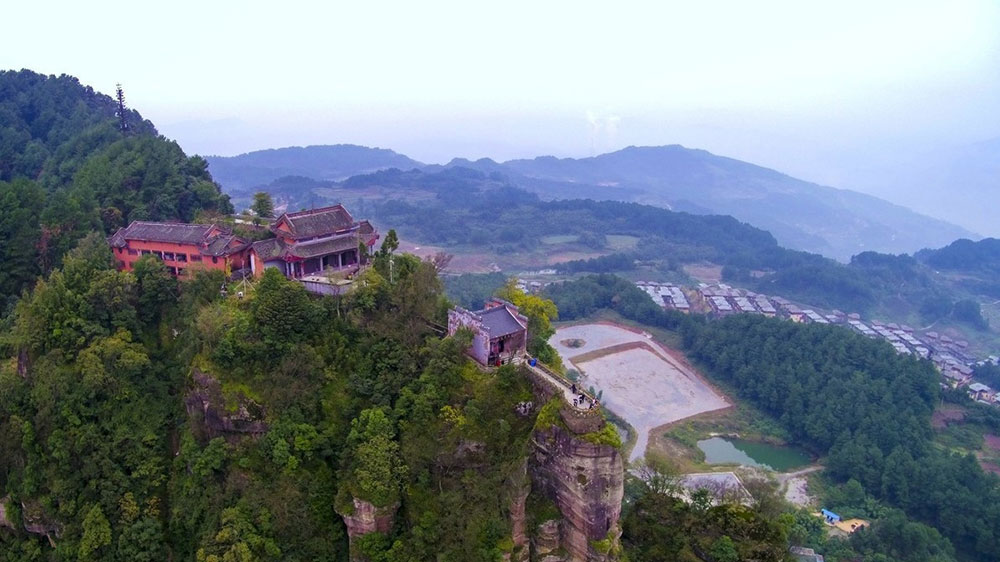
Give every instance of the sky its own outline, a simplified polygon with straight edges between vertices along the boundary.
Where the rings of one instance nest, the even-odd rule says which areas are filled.
[[[929,151],[1000,137],[1000,0],[869,1],[538,2],[440,2],[173,1],[96,7],[93,3],[35,1],[4,6],[4,19],[33,25],[5,25],[0,38],[0,67],[70,75],[108,94],[121,82],[129,103],[190,153],[230,155],[257,149],[294,145],[350,143],[391,148],[427,163],[443,163],[454,157],[507,159],[547,154],[584,157],[633,145],[681,144],[761,164],[807,180],[884,195],[895,169]]]

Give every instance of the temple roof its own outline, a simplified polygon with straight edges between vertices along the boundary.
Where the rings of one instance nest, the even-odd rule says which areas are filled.
[[[331,234],[348,229],[357,225],[350,213],[341,205],[334,206],[283,214],[273,223],[271,229],[276,233],[281,232],[278,228],[283,222],[288,228],[288,232],[281,233],[294,239],[308,238]]]
[[[298,243],[287,248],[287,254],[300,258],[308,258],[320,256],[343,251],[358,247],[359,241],[356,235],[351,234],[323,240]]]
[[[150,222],[134,221],[127,227],[121,228],[109,239],[113,247],[123,247],[126,240],[135,240],[197,245],[203,243],[213,230],[218,231],[218,227],[214,225]]]
[[[285,249],[283,242],[279,239],[273,238],[254,242],[252,245],[253,250],[262,261],[269,261],[283,256]]]
[[[475,312],[482,320],[482,325],[489,330],[490,336],[492,338],[500,337],[525,330],[526,326],[522,324],[506,306],[501,306]]]
[[[207,247],[202,249],[201,253],[212,256],[222,256],[245,248],[248,244],[242,239],[234,235],[228,234],[222,234],[209,239]]]

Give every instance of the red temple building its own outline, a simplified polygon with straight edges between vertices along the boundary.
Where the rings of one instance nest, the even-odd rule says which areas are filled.
[[[518,360],[526,354],[528,318],[519,312],[518,307],[502,299],[491,299],[483,310],[472,312],[460,307],[453,308],[448,314],[448,335],[453,335],[460,329],[465,328],[473,331],[473,343],[467,351],[479,364],[492,366],[503,364]]]
[[[184,276],[196,268],[222,270],[228,276],[242,269],[257,277],[261,276],[266,268],[278,268],[286,277],[302,280],[310,291],[334,294],[340,292],[327,287],[323,274],[335,273],[354,274],[361,266],[361,244],[370,251],[380,236],[368,220],[356,221],[342,205],[283,214],[269,226],[276,237],[251,243],[214,224],[209,225],[134,221],[127,227],[120,229],[108,239],[119,269],[131,271],[135,261],[145,254],[154,254],[164,262],[174,276]]]
[[[245,266],[249,244],[244,240],[230,233],[217,225],[212,225],[134,221],[127,227],[121,228],[108,239],[119,269],[131,272],[135,261],[145,254],[156,254],[175,276],[185,276],[192,267],[225,271],[226,275]]]
[[[253,242],[249,252],[249,265],[254,276],[261,276],[266,268],[278,268],[286,277],[298,279],[327,272],[356,272],[361,265],[360,247],[363,243],[370,250],[380,236],[367,220],[357,221],[341,204],[329,207],[283,214],[269,226],[276,238]]]

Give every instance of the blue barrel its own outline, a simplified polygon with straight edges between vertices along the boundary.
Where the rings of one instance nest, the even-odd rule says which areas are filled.
[[[537,359],[535,358],[530,358],[529,361],[530,366],[534,366],[533,367],[537,365]]]

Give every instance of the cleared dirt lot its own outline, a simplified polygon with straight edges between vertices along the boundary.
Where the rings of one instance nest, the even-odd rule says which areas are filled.
[[[650,429],[700,413],[728,407],[729,403],[697,375],[644,333],[611,324],[596,324],[583,324],[559,328],[549,341],[563,357],[569,368],[575,368],[583,374],[581,384],[603,392],[602,403],[633,426],[639,435],[630,461],[645,455]],[[563,342],[582,340],[582,346],[570,347]]]

